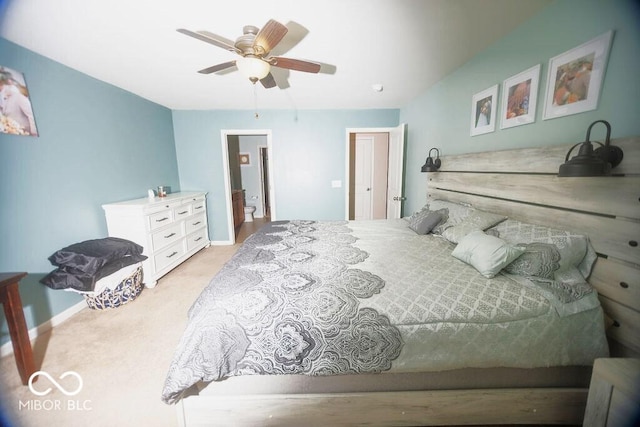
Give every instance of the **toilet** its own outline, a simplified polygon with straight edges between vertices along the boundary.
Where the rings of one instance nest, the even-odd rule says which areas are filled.
[[[245,206],[244,208],[245,218],[245,222],[253,222],[254,218],[253,213],[255,212],[256,208],[255,206]]]

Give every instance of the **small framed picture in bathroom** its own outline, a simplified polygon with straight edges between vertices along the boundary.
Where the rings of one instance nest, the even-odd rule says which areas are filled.
[[[238,156],[238,163],[242,166],[249,166],[251,165],[250,154],[248,153],[239,153]]]

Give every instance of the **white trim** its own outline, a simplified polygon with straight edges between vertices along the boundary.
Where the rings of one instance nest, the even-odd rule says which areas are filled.
[[[212,241],[210,242],[211,246],[225,246],[232,245],[236,242],[234,242],[230,240],[218,240],[216,241]]]
[[[81,301],[55,316],[39,325],[29,330],[29,339],[32,341],[40,335],[50,330],[54,327],[59,325],[80,311],[88,307],[85,301]],[[12,342],[10,341],[0,346],[0,358],[14,353]]]

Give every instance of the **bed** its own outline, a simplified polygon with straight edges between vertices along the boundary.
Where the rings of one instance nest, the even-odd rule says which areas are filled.
[[[246,241],[195,302],[189,313],[189,323],[168,373],[162,400],[178,405],[180,425],[440,425],[530,423],[581,424],[593,360],[613,354],[634,355],[638,350],[638,239],[640,235],[638,201],[638,138],[613,141],[624,149],[625,161],[614,171],[624,176],[596,178],[559,178],[554,176],[569,146],[442,157],[441,172],[428,174],[427,210],[407,220],[352,222],[283,221],[274,223]],[[435,213],[442,215],[429,234],[418,234],[411,228]],[[527,270],[533,263],[516,263],[526,255],[547,261],[534,264],[536,275]],[[495,244],[495,250],[487,257],[485,248]],[[612,343],[609,347],[604,332],[606,327]]]

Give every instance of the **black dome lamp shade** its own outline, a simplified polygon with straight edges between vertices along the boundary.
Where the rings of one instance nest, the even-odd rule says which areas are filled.
[[[558,176],[563,177],[577,177],[606,176],[611,174],[611,169],[615,167],[622,161],[623,155],[622,149],[618,147],[610,145],[610,140],[611,126],[606,120],[599,120],[592,123],[587,130],[586,141],[572,146],[565,158],[565,163],[560,166]],[[602,123],[607,127],[607,132],[605,144],[595,141],[600,147],[595,150],[590,140],[590,133],[593,126],[598,123]],[[571,153],[576,146],[580,146],[577,155],[570,160],[568,159]]]
[[[437,148],[433,148],[429,150],[429,153],[425,163],[421,168],[421,172],[433,172],[437,171],[440,167],[441,165],[441,161],[439,158],[439,151]],[[430,153],[434,150],[436,151],[436,156],[435,161]]]

